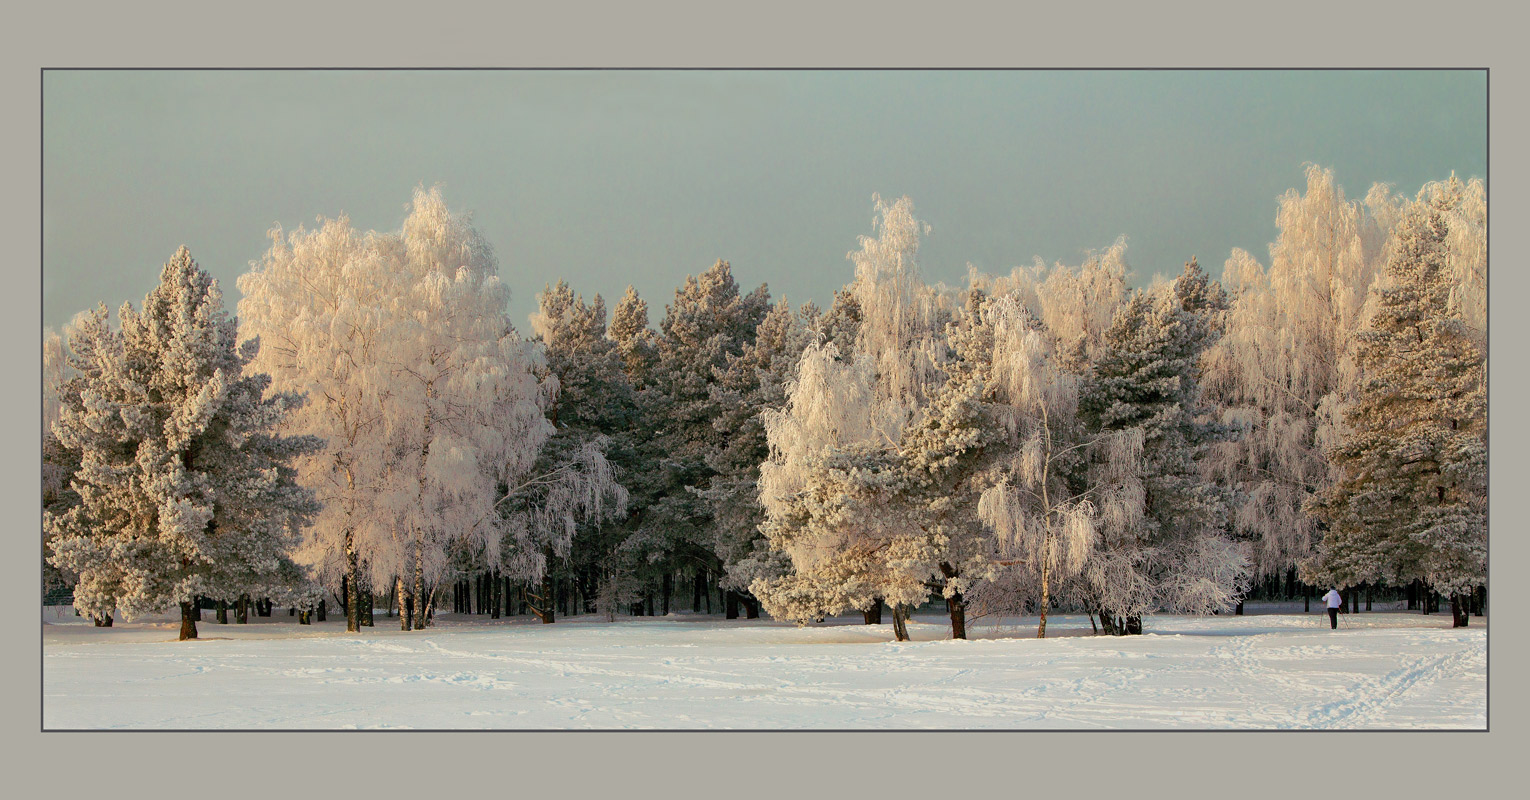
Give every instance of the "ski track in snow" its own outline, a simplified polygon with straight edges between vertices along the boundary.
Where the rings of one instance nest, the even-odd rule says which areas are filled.
[[[931,616],[913,625],[916,642],[892,643],[885,626],[832,625],[798,629],[773,623],[672,618],[606,623],[579,619],[552,627],[444,617],[441,626],[421,632],[374,630],[352,636],[333,628],[273,624],[203,627],[204,641],[175,644],[171,625],[125,623],[110,630],[54,621],[44,627],[44,728],[838,728],[1165,729],[1278,728],[1486,728],[1486,622],[1461,632],[1440,627],[1440,617],[1373,613],[1334,633],[1295,614],[1240,617],[1153,617],[1148,636],[1092,637],[1084,617],[1060,617],[1054,639],[1008,638],[1013,630],[977,630],[973,642],[941,641],[947,629]]]

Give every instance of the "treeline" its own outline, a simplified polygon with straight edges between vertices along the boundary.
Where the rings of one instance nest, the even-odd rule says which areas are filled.
[[[1420,584],[1451,599],[1460,625],[1486,577],[1485,204],[1482,184],[1448,179],[1405,199],[1378,185],[1361,202],[1347,200],[1327,170],[1309,169],[1307,191],[1281,197],[1269,267],[1236,250],[1218,283],[1193,258],[1175,279],[1130,290],[1122,241],[1073,266],[1038,264],[1000,276],[971,273],[961,287],[927,284],[917,269],[922,225],[908,200],[878,204],[875,228],[850,255],[855,274],[826,310],[739,288],[725,260],[684,282],[654,329],[646,303],[630,287],[612,309],[561,281],[543,290],[529,336],[512,326],[494,254],[464,217],[450,213],[437,192],[421,192],[399,232],[356,232],[342,216],[310,230],[273,231],[270,251],[241,278],[237,328],[213,283],[182,250],[138,312],[125,305],[113,330],[103,306],[45,341],[44,528],[48,581],[74,585],[76,608],[100,619],[181,604],[184,636],[195,636],[196,598],[257,598],[308,613],[330,597],[358,631],[382,597],[405,629],[427,626],[436,607],[494,614],[663,614],[678,606],[805,622],[856,609],[878,622],[885,603],[901,640],[912,607],[944,596],[958,638],[972,616],[1039,612],[1060,607],[1084,611],[1108,633],[1137,633],[1151,611],[1220,612],[1272,577],[1339,586]]]

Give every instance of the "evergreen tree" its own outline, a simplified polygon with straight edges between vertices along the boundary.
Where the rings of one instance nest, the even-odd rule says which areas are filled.
[[[140,313],[126,303],[119,312],[121,332],[111,330],[104,305],[78,324],[69,342],[78,375],[66,383],[57,431],[61,444],[81,454],[72,484],[81,501],[61,515],[46,514],[55,565],[79,575],[75,604],[83,614],[102,615],[117,609],[129,617],[180,604],[182,640],[197,637],[192,601],[198,596],[220,596],[252,586],[279,585],[298,529],[318,510],[312,492],[297,485],[292,460],[318,450],[322,443],[313,438],[276,435],[275,428],[304,399],[293,393],[267,393],[269,376],[243,373],[259,349],[258,339],[236,344],[236,322],[226,314],[218,286],[182,247],[162,270],[160,284],[146,296]]]
[[[630,284],[614,310],[607,335],[615,343],[629,384],[636,389],[646,386],[650,381],[657,356],[656,336],[649,326],[647,303],[639,297],[634,288]]]
[[[785,407],[787,384],[795,375],[796,364],[811,335],[799,314],[794,313],[785,298],[773,305],[756,330],[753,339],[738,356],[730,356],[711,391],[719,412],[713,423],[717,443],[706,455],[707,466],[714,472],[709,487],[700,494],[708,501],[712,520],[712,547],[725,572],[724,589],[743,594],[752,580],[767,573],[760,569],[772,560],[763,555],[768,546],[758,529],[765,516],[758,499],[759,466],[770,455],[762,413]],[[757,615],[757,602],[752,596],[743,596],[749,618]]]
[[[622,344],[608,337],[603,299],[598,294],[589,305],[562,280],[539,295],[539,311],[532,321],[537,337],[545,347],[548,371],[557,381],[557,392],[546,412],[557,430],[544,449],[536,470],[540,474],[551,474],[575,464],[584,452],[594,451],[609,459],[617,483],[627,483],[635,471],[631,438],[635,415],[635,398],[623,365]],[[621,528],[599,519],[580,525],[558,565],[549,564],[549,576],[581,590],[586,598],[605,598],[596,604],[609,607],[630,596],[628,574],[617,550],[621,540]],[[536,606],[545,622],[553,619],[545,596],[551,594],[545,587]],[[632,325],[636,317],[631,310],[624,312],[623,325]],[[636,330],[628,330],[628,340],[642,341]]]
[[[1486,581],[1487,426],[1486,358],[1455,297],[1457,280],[1451,268],[1449,219],[1461,197],[1451,192],[1425,192],[1400,222],[1387,265],[1387,281],[1376,293],[1369,326],[1359,334],[1356,359],[1362,375],[1355,403],[1346,415],[1347,433],[1329,454],[1341,478],[1309,505],[1328,528],[1317,557],[1306,570],[1310,580],[1328,578],[1344,584],[1380,580],[1395,584],[1419,578],[1451,600],[1455,627],[1467,625],[1465,602],[1471,590]]]
[[[1237,568],[1241,555],[1224,534],[1226,515],[1219,489],[1201,476],[1196,465],[1209,445],[1222,435],[1222,428],[1206,419],[1199,391],[1200,358],[1215,336],[1209,315],[1225,305],[1219,289],[1192,258],[1177,281],[1154,292],[1138,292],[1118,310],[1079,399],[1080,418],[1093,431],[1141,430],[1143,438],[1143,515],[1138,524],[1101,543],[1098,558],[1137,575],[1127,583],[1147,589],[1131,594],[1134,601],[1124,604],[1112,597],[1104,580],[1095,590],[1101,621],[1110,632],[1140,633],[1142,612],[1158,608],[1202,614],[1232,605],[1246,588]],[[1085,571],[1101,579],[1113,569]],[[1206,580],[1180,580],[1185,572]]]
[[[928,227],[914,219],[912,203],[906,196],[891,204],[876,198],[875,236],[860,237],[861,249],[848,254],[855,266],[855,279],[845,293],[855,303],[836,301],[836,308],[856,311],[853,349],[843,352],[832,341],[809,347],[801,357],[785,409],[765,413],[770,459],[761,466],[760,497],[767,516],[762,528],[773,550],[790,558],[791,572],[776,578],[756,578],[750,586],[772,615],[804,622],[851,608],[879,607],[881,597],[892,605],[895,638],[907,639],[906,621],[911,609],[926,599],[945,553],[945,528],[935,524],[928,496],[918,490],[930,484],[929,470],[910,469],[902,447],[905,433],[924,424],[931,403],[946,379],[941,366],[948,353],[941,336],[947,317],[937,303],[937,293],[921,279],[916,261],[920,232]],[[932,433],[918,447],[945,445]]]
[[[723,565],[714,548],[710,505],[701,493],[709,489],[716,471],[708,464],[708,456],[732,437],[713,428],[721,409],[712,391],[728,368],[730,358],[742,357],[769,309],[769,293],[764,284],[746,295],[740,293],[728,262],[720,260],[700,275],[688,276],[661,320],[652,371],[638,401],[641,412],[649,421],[650,434],[638,444],[637,459],[645,465],[645,474],[634,483],[633,492],[641,516],[634,519],[623,549],[634,561],[637,582],[646,587],[661,583],[664,575],[682,572],[711,577],[714,582],[722,577]]]

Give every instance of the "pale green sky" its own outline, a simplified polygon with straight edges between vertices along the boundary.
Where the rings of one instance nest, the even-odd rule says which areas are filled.
[[[348,212],[357,228],[395,229],[416,184],[440,184],[451,208],[469,212],[495,249],[513,295],[511,313],[522,332],[542,285],[563,276],[581,293],[617,298],[629,282],[647,299],[655,326],[679,282],[724,257],[746,289],[768,281],[773,296],[825,304],[852,273],[845,256],[870,229],[873,193],[912,196],[917,215],[934,227],[920,250],[926,278],[959,283],[969,262],[991,272],[1042,259],[1073,264],[1125,234],[1138,284],[1195,256],[1217,277],[1233,246],[1266,260],[1278,194],[1302,186],[1304,161],[1331,167],[1351,197],[1382,180],[1411,195],[1427,180],[1487,175],[1485,72],[881,71],[378,71],[47,71],[44,76],[44,325],[56,327],[98,301],[139,303],[180,243],[222,283],[231,309],[239,296],[233,280],[266,250],[266,230]]]

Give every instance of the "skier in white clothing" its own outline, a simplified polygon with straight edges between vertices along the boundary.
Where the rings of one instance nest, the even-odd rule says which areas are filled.
[[[1323,596],[1323,600],[1326,602],[1327,612],[1329,616],[1332,630],[1337,628],[1337,617],[1341,610],[1343,601],[1341,596],[1336,588],[1331,588],[1328,593]]]

